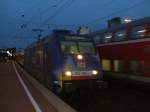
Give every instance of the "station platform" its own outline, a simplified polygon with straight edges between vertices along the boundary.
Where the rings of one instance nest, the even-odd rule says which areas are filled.
[[[33,78],[16,63],[14,61],[10,61],[8,62],[4,62],[0,63],[0,112],[76,112],[76,110],[75,110],[60,99],[54,94],[49,90],[43,86],[39,83]]]

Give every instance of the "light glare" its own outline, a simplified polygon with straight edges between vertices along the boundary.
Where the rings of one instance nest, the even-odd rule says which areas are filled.
[[[77,59],[80,60],[84,59],[83,58],[83,56],[81,55],[77,55]]]
[[[71,71],[66,71],[65,74],[67,76],[71,76]]]
[[[98,73],[98,71],[96,70],[94,70],[92,71],[93,75],[97,75]]]

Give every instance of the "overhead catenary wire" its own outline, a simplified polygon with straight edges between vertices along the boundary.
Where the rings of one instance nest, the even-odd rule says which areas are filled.
[[[50,24],[45,22],[49,21],[58,15],[65,9],[69,7],[74,1],[75,0],[69,0],[65,2],[61,7],[57,9],[55,13],[52,14],[54,15],[49,16],[48,19],[43,22],[39,27],[40,29],[40,27],[45,25],[49,25]],[[56,4],[49,7],[42,11],[40,11],[41,16],[42,15],[47,12],[51,9],[59,5],[64,1],[66,0],[60,0],[60,1],[56,3]],[[110,5],[114,3],[114,1],[117,1],[115,0],[111,0],[103,4],[100,5],[105,6],[106,6]],[[34,22],[31,22],[34,17],[35,14],[33,14],[33,15],[29,21],[22,25],[25,26],[23,25],[27,26],[29,24]],[[70,25],[68,26],[72,26],[74,25]],[[67,25],[62,25],[65,26]],[[60,26],[62,26],[61,24]]]
[[[65,9],[69,6],[67,6],[65,5],[72,4],[73,0],[68,0],[65,2],[64,3],[61,7],[59,7],[57,11],[56,9],[56,12],[52,15],[40,25],[40,27],[44,25],[49,25],[49,23],[46,23],[51,20],[59,14]],[[146,1],[139,2],[138,3],[133,5],[129,7],[124,9],[122,9],[116,12],[114,12],[108,15],[97,19],[93,21],[88,22],[87,24],[90,25],[88,24],[93,23],[103,19],[105,19],[111,16],[112,15],[123,12],[123,11],[127,12],[127,10],[128,8],[128,10],[138,6],[141,5],[142,5],[143,2],[146,3],[150,1],[148,0],[144,0]],[[110,4],[108,5],[115,3],[111,1],[113,1],[113,0],[110,1],[105,3],[106,4]],[[68,26],[66,25],[56,25],[57,27],[60,26]],[[56,4],[60,4],[60,2],[59,2]],[[71,26],[70,24],[69,26]]]
[[[54,15],[49,16],[44,22],[41,22],[43,23],[38,26],[41,27],[46,24],[49,24],[47,22],[51,20],[55,17],[59,15],[61,13],[67,8],[71,6],[74,1],[75,0],[67,0],[64,4],[55,11],[56,12],[52,14]]]
[[[67,2],[66,0],[66,5],[64,4],[65,5],[59,8],[61,9],[58,9],[55,13],[42,23],[39,27],[43,26],[44,25],[50,25],[45,23],[48,21],[49,21],[55,17],[60,13],[66,8],[70,7],[71,5],[74,1],[75,0],[70,0],[69,2],[71,3],[67,3]],[[115,1],[117,0],[111,0],[103,4],[100,5],[105,6],[112,5],[114,2]],[[81,26],[79,25],[68,25],[71,26]],[[63,7],[67,5],[68,5],[68,7]],[[62,25],[65,26],[69,26],[67,25]],[[62,26],[61,24],[60,26]],[[57,26],[58,26],[58,25],[57,24]]]
[[[30,13],[32,7],[33,8],[34,7],[37,5],[39,5],[41,2],[41,0],[39,0],[37,3],[32,5],[31,8],[29,8],[27,8],[29,9],[24,12],[23,11],[21,17],[23,15],[27,15],[29,11]]]
[[[26,14],[27,16],[30,11],[31,13],[31,8],[33,9],[34,6],[35,8],[35,6],[40,4],[42,2],[39,0],[36,4],[32,5],[32,7],[30,8],[27,8],[29,9],[24,12],[22,12],[21,17],[24,18],[26,17]],[[32,19],[33,15],[33,13],[31,17]],[[26,23],[27,23],[27,22],[26,21]]]
[[[47,13],[46,12],[51,10],[51,9],[60,5],[64,0],[60,0],[60,1],[53,5],[47,8],[42,11],[41,10],[41,14]]]
[[[55,7],[54,6],[56,7],[61,4],[64,0],[60,0],[58,1],[54,4],[45,9],[40,12],[40,8],[36,13],[40,14],[39,13],[39,12],[42,13],[49,12],[47,11],[51,9]],[[35,15],[36,14],[32,14],[32,17],[28,20],[22,24],[21,23],[20,28],[25,30],[26,28],[29,24],[33,23],[32,20],[34,19]],[[26,14],[22,14],[21,16],[22,18],[26,17]],[[42,3],[41,2],[41,1],[37,3],[36,4]],[[41,14],[39,18],[41,21]],[[39,24],[35,22],[34,22],[34,24]],[[18,31],[17,30],[17,32],[18,32]]]
[[[111,0],[103,4],[100,5],[103,6],[105,7],[113,4],[113,2],[114,4],[116,0]],[[101,8],[102,8],[102,7],[101,6]]]
[[[69,0],[65,2],[63,6],[62,6],[52,15],[46,20],[44,21],[47,21],[53,18],[61,12],[63,11],[65,6],[68,5],[68,7],[72,4],[74,0]],[[60,1],[53,5],[49,7],[42,11],[40,11],[41,16],[42,15],[49,11],[50,11],[50,9],[57,7],[59,5],[64,1],[66,0],[60,0]],[[103,4],[100,4],[103,6],[107,6],[113,4],[111,3],[115,3],[113,2],[117,0],[111,0]],[[29,20],[26,22],[26,26],[31,23],[32,19],[33,19],[35,14],[33,14],[33,15],[30,20]],[[39,26],[47,25],[49,24],[44,24],[47,22],[45,22],[41,25]],[[38,11],[37,13],[39,13]],[[66,6],[66,8],[67,8],[67,7]],[[33,22],[32,21],[32,23],[33,23]]]
[[[128,11],[130,11],[130,9],[133,9],[139,6],[141,6],[149,2],[150,2],[150,0],[146,0],[139,2],[129,7],[119,10],[108,15],[107,16],[99,17],[97,19],[90,21],[86,23],[88,25],[93,24],[99,21],[101,21],[108,18],[109,17],[116,14],[120,13],[124,13]]]
[[[52,5],[51,5],[43,10],[42,11],[39,7],[38,9],[39,9],[36,13],[32,14],[32,15],[29,20],[28,20],[25,22],[23,23],[26,24],[26,26],[34,22],[32,20],[36,17],[34,16],[40,13],[40,17],[41,16],[45,13],[56,7],[61,4],[64,0],[59,0],[56,4]],[[23,14],[25,18],[26,15],[27,14]],[[40,2],[41,4],[41,1]],[[29,12],[29,11],[28,10],[28,12]],[[22,16],[22,15],[21,14],[21,16]],[[37,24],[37,23],[36,22],[36,24]]]

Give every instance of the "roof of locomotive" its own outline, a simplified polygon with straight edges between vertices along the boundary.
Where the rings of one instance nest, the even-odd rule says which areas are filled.
[[[89,37],[86,35],[73,34],[71,31],[67,30],[64,30],[62,29],[60,30],[53,30],[53,32],[41,39],[36,41],[37,42],[34,42],[25,49],[28,49],[43,45],[43,44],[50,43],[48,42],[52,39],[50,38],[56,37],[60,37],[61,38],[63,36],[80,36]]]

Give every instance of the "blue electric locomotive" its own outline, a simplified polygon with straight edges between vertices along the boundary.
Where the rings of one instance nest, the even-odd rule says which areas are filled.
[[[67,30],[54,30],[52,35],[47,36],[47,37],[42,39],[28,47],[25,51],[25,68],[29,71],[40,81],[48,87],[58,93],[64,91],[70,91],[78,89],[86,88],[90,89],[102,87],[104,84],[103,80],[103,76],[99,62],[99,56],[97,55],[96,48],[94,43],[93,38],[92,38],[88,36],[84,36],[72,34]]]

